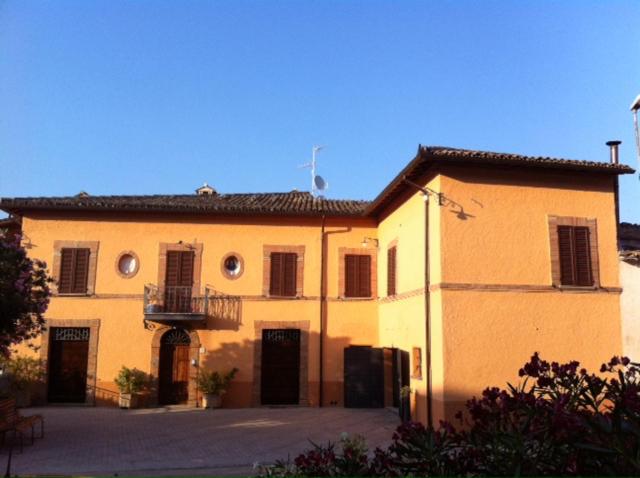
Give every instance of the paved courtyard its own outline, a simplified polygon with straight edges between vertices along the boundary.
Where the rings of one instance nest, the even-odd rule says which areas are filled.
[[[39,413],[45,416],[45,439],[36,441],[35,446],[26,446],[23,454],[14,453],[12,474],[25,475],[41,474],[108,475],[175,475],[179,474],[200,475],[244,475],[253,473],[252,466],[255,462],[268,463],[310,447],[309,440],[319,443],[338,440],[341,432],[360,433],[366,437],[370,448],[387,445],[398,422],[397,414],[385,409],[366,410],[335,408],[297,408],[206,410],[176,407],[126,411],[112,408],[47,407],[24,410],[24,414]],[[0,455],[0,470],[6,465],[7,451],[6,446]]]

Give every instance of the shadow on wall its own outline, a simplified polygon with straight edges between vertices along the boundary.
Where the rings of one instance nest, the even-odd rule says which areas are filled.
[[[228,392],[223,399],[223,407],[227,408],[248,407],[252,406],[253,383],[254,373],[259,373],[262,366],[261,358],[255,358],[256,340],[244,339],[240,341],[220,343],[200,357],[199,367],[204,370],[225,373],[235,367],[240,370],[231,384]],[[324,337],[324,398],[323,402],[325,406],[342,405],[344,401],[343,390],[343,350],[353,343],[350,337]],[[310,406],[317,406],[319,402],[319,333],[310,332],[308,336],[308,350],[300,349],[300,364],[306,367],[308,379],[308,387],[307,398]],[[198,393],[198,400],[202,399]]]
[[[238,331],[242,323],[242,302],[241,297],[228,295],[214,291],[214,294],[209,296],[208,313],[207,318],[206,329],[213,330],[229,330]]]

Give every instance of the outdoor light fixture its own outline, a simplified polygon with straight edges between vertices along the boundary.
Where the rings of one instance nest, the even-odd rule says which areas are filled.
[[[364,237],[361,243],[361,244],[363,248],[367,247],[370,242],[372,242],[374,243],[376,248],[378,247],[379,243],[378,239],[374,238],[366,237]]]

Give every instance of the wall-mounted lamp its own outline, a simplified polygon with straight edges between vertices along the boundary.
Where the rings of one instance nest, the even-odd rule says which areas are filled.
[[[369,237],[364,237],[361,243],[361,246],[364,248],[368,246],[370,242],[375,244],[376,249],[377,248],[379,244],[379,243],[378,239]]]

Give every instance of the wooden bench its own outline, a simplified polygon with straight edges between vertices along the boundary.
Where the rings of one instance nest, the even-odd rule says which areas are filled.
[[[31,433],[31,445],[36,437],[35,432],[36,425],[40,423],[40,434],[37,438],[44,438],[44,417],[41,415],[22,416],[17,409],[15,399],[2,399],[0,402],[0,432],[2,435],[2,443],[4,444],[6,432],[13,432],[15,436],[19,437],[20,443],[20,451],[23,452],[24,438],[24,433],[30,429]]]

